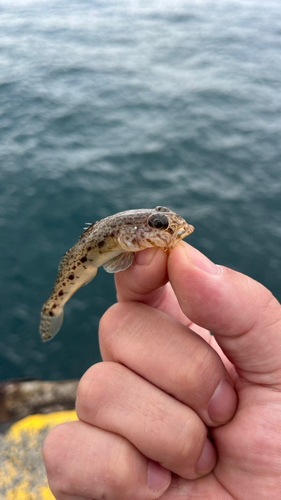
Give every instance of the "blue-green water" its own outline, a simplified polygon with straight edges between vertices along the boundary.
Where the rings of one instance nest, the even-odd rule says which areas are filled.
[[[59,335],[50,343],[42,344],[38,331],[40,308],[50,294],[61,257],[77,240],[86,222],[91,222],[121,210],[152,207],[162,204],[173,208],[197,228],[188,241],[216,262],[232,267],[262,282],[280,299],[281,195],[281,1],[239,0],[181,0],[177,1],[89,0],[2,0],[0,4],[0,226],[1,298],[0,327],[0,378],[31,376],[49,379],[79,377],[99,357],[97,331],[99,318],[115,298],[113,278],[102,270],[90,285],[78,291],[66,307],[64,326]]]

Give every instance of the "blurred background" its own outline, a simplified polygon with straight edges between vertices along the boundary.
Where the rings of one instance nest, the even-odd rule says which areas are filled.
[[[51,342],[43,344],[38,333],[40,309],[52,290],[61,256],[78,240],[85,224],[124,210],[165,205],[177,212],[197,228],[188,241],[214,261],[245,273],[262,283],[281,299],[280,270],[281,226],[281,6],[280,0],[219,0],[141,0],[0,0],[0,270],[1,276],[0,346],[0,380],[16,377],[38,377],[51,380],[80,377],[89,366],[100,359],[97,334],[99,318],[115,300],[114,279],[101,269],[93,282],[79,291],[66,306],[64,324],[58,336]]]

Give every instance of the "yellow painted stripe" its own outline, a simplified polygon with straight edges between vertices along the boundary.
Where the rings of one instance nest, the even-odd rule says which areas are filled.
[[[27,417],[20,421],[14,424],[0,441],[0,459],[1,463],[0,474],[0,500],[55,500],[48,486],[42,455],[42,445],[45,438],[49,431],[57,425],[66,422],[77,420],[77,416],[75,411],[66,411],[64,412],[57,412],[45,415],[38,414]]]

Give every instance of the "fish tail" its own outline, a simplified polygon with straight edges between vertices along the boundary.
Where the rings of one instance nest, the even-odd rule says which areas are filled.
[[[79,288],[92,280],[95,276],[97,272],[97,268],[92,265],[84,265],[77,269],[80,264],[86,262],[87,257],[85,261],[75,255],[75,246],[74,248],[68,251],[62,259],[59,268],[59,270],[52,294],[43,306],[41,313],[40,331],[42,339],[44,342],[52,339],[58,332],[62,326],[64,314],[63,309],[65,305],[68,301]]]
[[[41,314],[40,329],[40,333],[43,341],[45,342],[52,339],[56,335],[60,329],[62,325],[64,316],[64,312],[63,308],[59,308],[55,311],[48,310],[48,307],[43,307]]]

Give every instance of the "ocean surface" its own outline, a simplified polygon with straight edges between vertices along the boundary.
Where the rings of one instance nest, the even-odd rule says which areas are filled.
[[[61,257],[77,240],[85,224],[123,210],[164,205],[172,208],[197,228],[188,241],[216,262],[237,269],[262,283],[281,299],[281,0],[219,0],[140,1],[128,0],[0,0],[0,270],[1,303],[0,310],[0,380],[16,377],[38,377],[51,380],[80,377],[89,366],[100,359],[97,334],[99,318],[115,300],[114,279],[101,269],[93,283],[79,290],[66,307],[63,328],[53,341],[43,345],[38,332],[40,309],[51,292]]]

